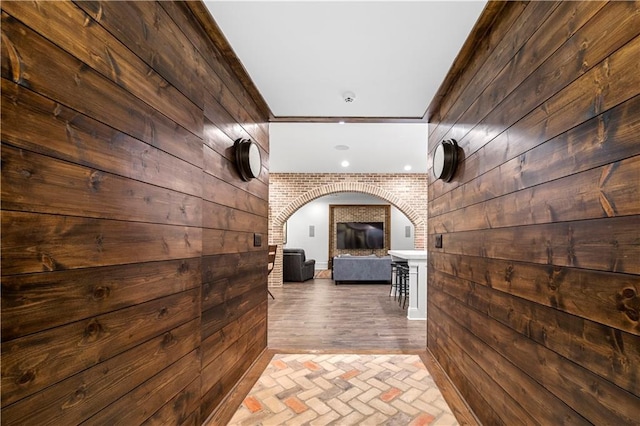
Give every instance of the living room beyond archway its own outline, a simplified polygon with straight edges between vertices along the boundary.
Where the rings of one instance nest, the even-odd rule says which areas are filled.
[[[426,238],[427,184],[426,175],[418,174],[394,175],[383,174],[379,175],[374,174],[368,175],[364,178],[360,175],[339,175],[340,181],[336,182],[337,178],[335,174],[275,174],[270,175],[269,236],[269,244],[278,244],[278,255],[275,268],[269,279],[269,286],[274,287],[282,286],[282,249],[284,242],[284,225],[291,215],[303,206],[312,201],[326,195],[342,193],[361,193],[375,196],[395,207],[407,217],[413,226],[414,249],[424,249]]]

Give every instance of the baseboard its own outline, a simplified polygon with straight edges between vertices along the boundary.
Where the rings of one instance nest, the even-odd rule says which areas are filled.
[[[265,348],[238,381],[227,395],[203,423],[203,426],[216,426],[228,424],[240,405],[266,368],[276,352],[269,349]]]
[[[478,426],[482,426],[482,424],[462,396],[458,389],[454,384],[428,348],[425,351],[420,353],[420,357],[433,379],[460,425]]]

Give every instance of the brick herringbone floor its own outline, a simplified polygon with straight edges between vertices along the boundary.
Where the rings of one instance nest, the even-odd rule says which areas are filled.
[[[363,355],[331,354],[325,355],[303,354],[275,355],[230,422],[232,426],[265,425],[365,425],[458,425],[456,420],[418,355]]]

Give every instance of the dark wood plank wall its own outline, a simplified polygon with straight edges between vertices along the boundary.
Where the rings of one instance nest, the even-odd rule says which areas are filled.
[[[246,80],[237,75],[222,37],[212,40],[215,24],[203,27],[201,6],[169,2],[38,2],[2,1],[2,392],[2,424],[202,424],[266,346],[266,246],[253,247],[254,231],[267,240],[268,170],[251,183],[242,181],[235,169],[232,146],[236,137],[250,137],[259,143],[268,166],[268,108],[252,97]]]
[[[462,161],[451,183],[435,181],[430,173],[429,201],[428,346],[484,424],[637,424],[640,414],[640,63],[640,3],[636,2],[513,2],[498,10],[492,26],[476,43],[457,77],[429,112],[429,152],[443,139],[453,138],[459,142]],[[435,249],[435,235],[443,234],[443,249]]]

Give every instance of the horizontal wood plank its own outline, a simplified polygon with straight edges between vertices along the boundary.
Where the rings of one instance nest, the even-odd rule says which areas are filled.
[[[487,317],[466,306],[452,298],[435,290],[428,294],[432,304],[447,312],[461,326],[492,347],[511,362],[519,366],[523,372],[535,378],[543,386],[592,423],[596,424],[611,422],[622,424],[631,424],[640,414],[640,407],[637,403],[637,397],[566,359],[552,351],[530,340],[496,321],[491,321],[489,328]]]
[[[636,156],[538,185],[533,186],[457,210],[430,218],[428,225],[430,234],[465,231],[547,223],[562,221],[570,221],[640,214],[640,205],[637,194],[627,185],[640,175],[640,155]]]
[[[3,245],[2,250],[2,273],[6,275],[131,263],[199,257],[202,252],[202,228],[192,227],[124,222],[111,220],[76,218],[61,216],[7,211],[2,214]]]
[[[430,255],[429,269],[451,275],[463,280],[468,280],[534,303],[550,307],[621,330],[640,336],[640,325],[638,311],[634,306],[639,278],[634,275],[612,273],[529,263],[524,261],[510,261],[480,257],[456,255],[435,252]]]
[[[108,267],[5,276],[2,279],[2,342],[51,328],[136,305],[176,293],[198,287],[201,280],[201,260],[196,258],[170,261],[133,264]]]
[[[548,224],[443,234],[443,245],[447,253],[485,257],[506,260],[516,260],[526,259],[530,262],[541,264],[574,267],[640,275],[640,265],[637,261],[640,256],[640,243],[638,239],[638,231],[640,224],[640,215],[571,222],[563,222]],[[429,239],[431,248],[435,245],[435,235],[431,235]]]
[[[459,360],[462,369],[472,369],[471,374],[478,374],[484,376],[487,386],[482,392],[487,398],[493,409],[500,408],[505,405],[500,400],[515,398],[509,402],[509,406],[520,406],[525,413],[522,418],[517,418],[512,419],[513,424],[518,423],[524,418],[529,420],[525,423],[587,425],[592,424],[565,405],[561,400],[547,393],[539,383],[526,375],[510,362],[463,328],[459,327],[454,321],[449,320],[436,323],[429,330],[434,332],[434,340],[441,340],[440,346],[451,358]],[[446,317],[446,313],[442,312],[437,305],[432,305],[428,308],[436,310],[439,317]],[[531,398],[530,395],[540,395],[540,398]],[[474,354],[481,353],[482,357],[474,356]]]
[[[2,77],[10,80],[91,117],[99,118],[102,122],[135,138],[156,146],[172,145],[178,143],[201,143],[201,138],[178,125],[127,91],[95,71],[77,59],[3,12],[2,17],[3,38],[2,51]]]
[[[260,197],[247,192],[241,191],[232,183],[206,173],[203,173],[203,199],[209,201],[214,201],[219,204],[247,212],[266,217],[268,216],[268,201],[264,196]]]
[[[174,397],[178,391],[185,388],[189,383],[193,383],[194,378],[199,376],[200,360],[198,351],[194,350],[181,359],[174,363],[127,394],[127,398],[122,398],[99,412],[86,421],[86,425],[125,424],[141,424],[148,419],[150,413],[160,409]]]
[[[202,143],[194,138],[181,140],[171,138],[155,140],[153,145],[143,142],[76,111],[3,78],[2,83],[2,141],[17,147],[144,182],[196,196],[200,196],[202,192],[201,182],[202,176]]]
[[[559,5],[553,2],[535,2],[531,4],[527,2],[506,2],[507,4],[494,15],[491,28],[479,42],[482,46],[475,50],[476,54],[469,58],[463,69],[460,63],[461,72],[446,90],[442,88],[438,91],[444,91],[437,103],[435,97],[430,106],[430,137],[436,140],[441,140],[452,125],[458,122],[461,116],[478,97],[496,76],[517,53],[537,29]],[[481,72],[484,69],[497,70],[492,73]],[[457,67],[458,57],[452,66]],[[486,53],[480,56],[477,52]],[[446,117],[446,122],[440,121]],[[513,34],[516,27],[518,32]]]
[[[608,380],[640,397],[639,371],[631,366],[640,364],[640,336],[636,336],[546,307],[511,297],[505,293],[493,290],[485,286],[462,280],[436,272],[432,284],[434,288],[465,303],[470,307],[507,326],[521,334]]]
[[[105,219],[190,226],[199,226],[202,222],[202,199],[191,196],[97,170],[55,159],[2,144],[2,193],[4,209]]]
[[[198,320],[196,319],[148,341],[134,348],[54,385],[39,393],[2,408],[3,422],[8,425],[21,424],[77,424],[89,418],[98,411],[125,395],[139,385],[195,349],[200,344],[197,334]]]
[[[202,59],[174,22],[157,2],[137,2],[120,4],[102,0],[89,2],[80,1],[74,3],[97,23],[102,26],[153,69],[156,73],[168,81],[179,90],[201,109],[204,105],[201,81],[205,75],[202,65]]]
[[[2,346],[2,404],[5,406],[47,387],[83,370],[99,363],[191,320],[199,316],[198,288],[113,312],[5,342]]]
[[[198,378],[191,383],[177,394],[160,409],[141,424],[148,426],[155,426],[171,424],[180,425],[186,425],[190,424],[195,426],[200,424],[196,422],[199,417],[200,385],[200,379]]]
[[[230,322],[221,329],[214,333],[206,339],[203,339],[201,346],[202,350],[202,364],[206,365],[218,358],[230,345],[250,330],[261,322],[267,313],[267,302],[264,301],[237,319]]]
[[[101,25],[96,25],[86,13],[71,2],[44,2],[39,4],[28,2],[17,2],[5,5],[4,10],[14,16],[18,15],[23,23],[50,40],[54,40],[56,44],[95,70],[119,85],[196,135],[201,136],[203,127],[201,109],[170,84],[124,45],[116,40]],[[100,50],[90,46],[103,46]],[[84,43],[77,43],[80,38]],[[139,84],[144,80],[146,84]]]

